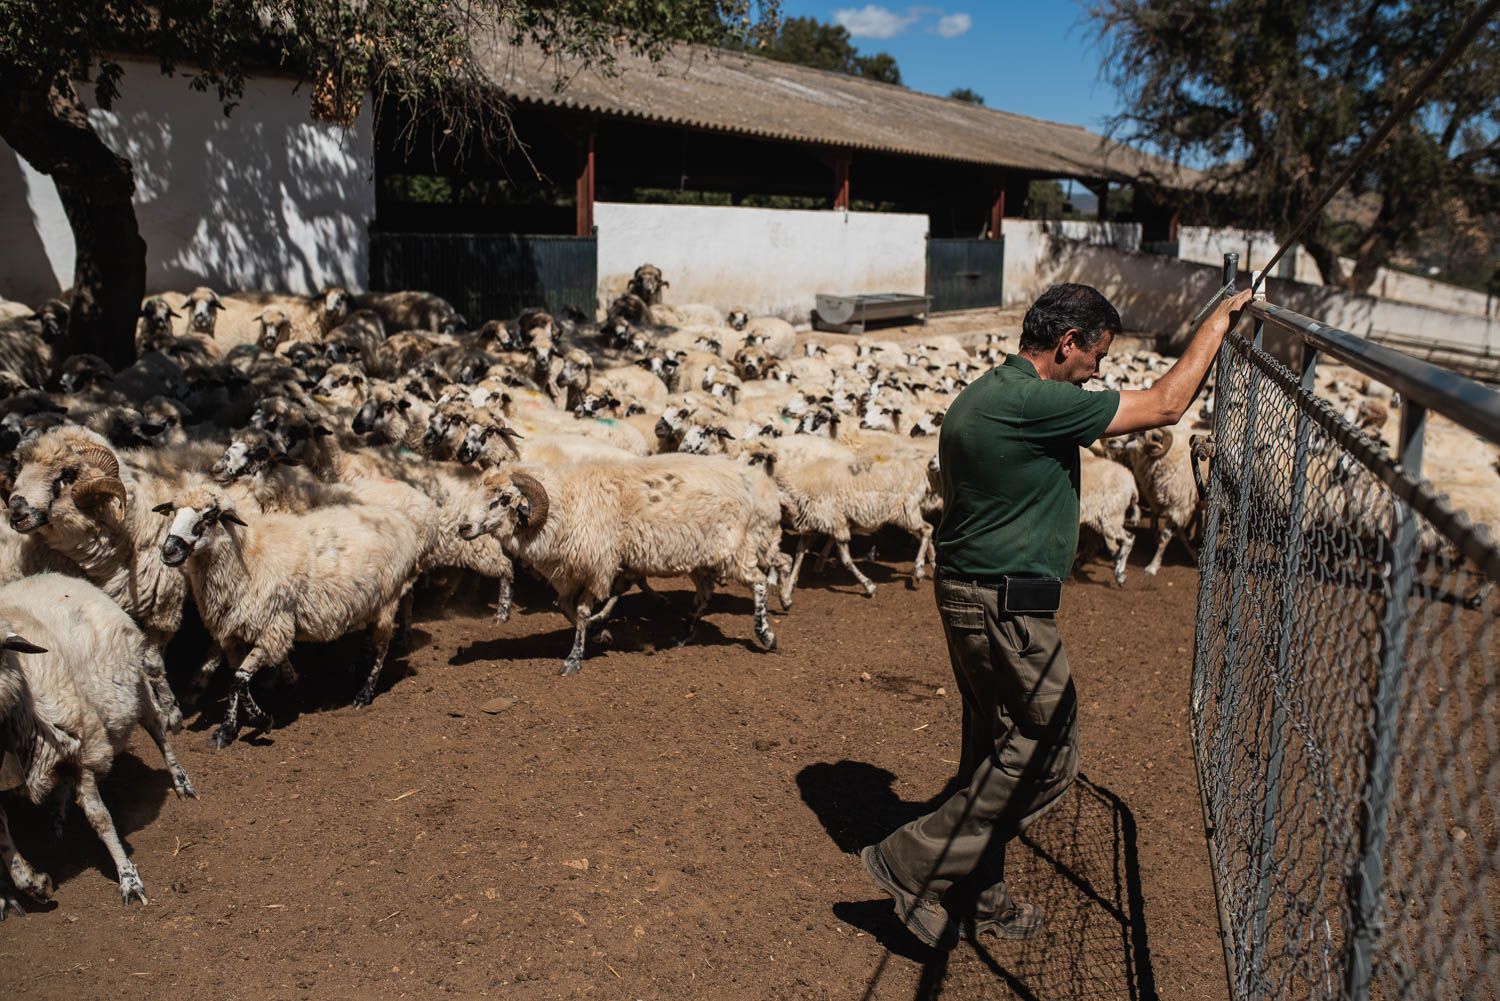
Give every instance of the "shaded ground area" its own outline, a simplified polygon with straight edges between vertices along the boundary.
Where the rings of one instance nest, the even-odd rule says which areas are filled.
[[[609,651],[593,656],[576,679],[555,677],[569,634],[539,595],[505,627],[461,613],[418,622],[411,655],[396,661],[371,709],[341,708],[357,688],[352,644],[299,653],[300,682],[268,685],[265,702],[279,728],[216,753],[205,742],[219,705],[178,743],[202,799],[179,803],[143,731],[103,787],[148,887],[149,908],[122,908],[107,856],[78,814],[56,843],[40,810],[11,807],[21,849],[60,882],[55,906],[0,924],[0,996],[286,998],[480,996],[535,998],[1221,998],[1222,963],[1188,742],[1187,703],[1195,572],[1170,564],[1155,580],[1135,571],[1123,592],[1105,584],[1104,568],[1069,589],[1062,624],[1080,687],[1085,780],[1011,854],[1014,892],[1040,902],[1050,921],[1041,938],[936,956],[900,928],[852,853],[925,807],[952,775],[960,718],[928,585],[907,591],[904,566],[874,568],[881,592],[865,600],[837,567],[799,593],[797,608],[779,622],[781,653],[752,651],[748,597],[721,593],[696,646],[652,652],[650,636],[677,634],[689,592],[669,589],[669,610],[631,595]]]

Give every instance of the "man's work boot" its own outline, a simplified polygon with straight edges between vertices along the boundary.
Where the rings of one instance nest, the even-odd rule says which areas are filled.
[[[880,854],[878,845],[871,845],[862,850],[861,859],[868,874],[877,885],[893,898],[896,915],[918,940],[933,948],[949,950],[957,944],[958,930],[945,908],[938,902],[925,899],[901,886],[890,872]]]
[[[964,937],[976,942],[980,935],[991,935],[1000,939],[1017,940],[1029,939],[1038,933],[1045,922],[1040,908],[1030,903],[1012,903],[1009,909],[1002,914],[977,914],[971,919],[965,919],[961,924],[960,930]]]

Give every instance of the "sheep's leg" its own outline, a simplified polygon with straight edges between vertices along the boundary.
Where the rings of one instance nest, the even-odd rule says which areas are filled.
[[[60,839],[64,836],[68,815],[68,809],[74,797],[74,786],[70,778],[60,778],[51,793],[50,802],[52,813],[53,838]]]
[[[6,874],[16,887],[34,898],[44,900],[50,898],[54,889],[50,877],[33,869],[17,850],[10,835],[6,813],[0,801],[0,861]],[[0,919],[3,919],[7,905],[19,913],[24,913],[18,901],[5,893],[4,889],[0,887]]]
[[[1117,585],[1123,587],[1125,579],[1125,572],[1128,558],[1133,548],[1135,541],[1134,533],[1126,529],[1116,543],[1116,551],[1114,569],[1114,577]]]
[[[224,653],[217,643],[213,643],[206,658],[194,676],[190,689],[195,698],[202,693],[224,660]]]
[[[1169,522],[1162,519],[1159,523],[1158,538],[1158,547],[1149,564],[1144,568],[1144,572],[1148,575],[1154,576],[1160,569],[1164,555],[1173,536],[1173,529]]]
[[[793,593],[801,572],[802,567],[808,548],[808,539],[805,534],[798,537],[797,549],[785,582],[782,587],[783,610],[789,610],[792,603]]]
[[[147,646],[142,663],[142,671],[146,684],[146,693],[154,709],[159,713],[168,732],[177,732],[182,729],[183,719],[178,700],[167,679],[164,661],[159,651],[155,648]]]
[[[861,573],[857,567],[850,553],[848,540],[837,540],[836,544],[840,561],[845,568],[852,574],[865,590],[867,596],[873,596],[876,591],[876,585]]]
[[[567,676],[578,673],[581,669],[585,650],[586,632],[591,620],[592,607],[588,599],[580,597],[574,604],[570,618],[575,623],[575,636],[573,645],[565,660],[560,675]]]
[[[751,586],[754,602],[754,635],[757,642],[764,650],[776,650],[776,638],[769,621],[767,602],[768,584],[764,583],[758,583]]]
[[[502,624],[508,622],[512,611],[513,599],[513,574],[506,574],[499,577],[495,621]]]
[[[826,540],[817,557],[817,561],[814,567],[814,572],[821,574],[825,571],[835,540],[830,536]],[[844,548],[847,548],[847,542],[844,542]]]
[[[138,899],[142,905],[148,904],[143,883],[135,867],[127,857],[108,810],[103,802],[98,789],[96,777],[92,771],[84,770],[80,775],[76,795],[78,804],[82,808],[94,830],[109,852],[116,867],[122,900],[128,906],[133,898]]]
[[[926,576],[926,563],[932,544],[932,537],[933,533],[931,525],[924,519],[920,521],[920,526],[915,532],[919,540],[919,546],[913,569],[911,581],[913,587]]]
[[[259,729],[269,729],[272,725],[272,718],[257,706],[250,694],[250,684],[257,671],[273,659],[264,647],[257,646],[242,658],[236,668],[225,719],[215,730],[210,741],[213,747],[222,748],[232,743],[238,731],[242,699],[245,704],[246,721]],[[275,662],[279,664],[282,658],[278,657]]]
[[[383,667],[390,643],[395,631],[397,611],[400,599],[387,604],[378,614],[375,622],[372,627],[372,638],[374,650],[374,660],[365,685],[355,696],[352,705],[357,708],[368,706],[373,700],[378,679]]]
[[[691,576],[696,588],[694,600],[685,634],[675,645],[682,646],[690,642],[696,633],[699,622],[705,613],[711,601],[718,576],[717,572],[700,568],[692,572]]]
[[[167,732],[163,720],[153,704],[148,704],[142,718],[142,724],[156,743],[168,768],[177,796],[185,798],[196,798],[196,792],[185,770],[177,758],[167,738]]]
[[[778,596],[783,614],[791,609],[793,598],[793,589],[795,583],[792,560],[777,549],[774,556],[777,562],[776,577],[776,582],[778,589]]]
[[[652,588],[645,577],[635,578],[634,582],[641,592],[663,607],[670,605],[670,600]]]
[[[1179,540],[1195,564],[1199,562],[1199,554],[1197,549],[1194,544],[1190,541],[1188,531],[1185,530],[1179,537]]]

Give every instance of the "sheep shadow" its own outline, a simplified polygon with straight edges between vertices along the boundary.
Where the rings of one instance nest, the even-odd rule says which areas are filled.
[[[692,600],[691,589],[657,590],[660,599],[638,592],[622,596],[609,619],[589,629],[587,660],[606,653],[656,653],[684,645],[698,647],[741,647],[758,650],[748,632],[754,605],[748,596],[727,592],[717,592],[691,638],[683,644]],[[551,617],[559,628],[539,629],[531,622],[514,634],[475,640],[457,650],[447,662],[453,667],[479,662],[526,660],[561,660],[570,650],[575,630],[552,605],[512,617],[527,620],[540,616]],[[707,617],[725,615],[747,622],[746,635],[730,635]]]
[[[361,631],[328,643],[304,643],[295,645],[289,655],[290,672],[268,667],[257,673],[250,686],[255,701],[273,718],[274,726],[268,731],[250,729],[242,724],[238,739],[254,745],[269,745],[276,730],[289,725],[308,713],[348,708],[363,685],[373,661],[373,650],[366,633]],[[413,626],[409,646],[399,631],[390,646],[376,686],[375,702],[409,676],[414,676],[411,655],[431,641],[430,634]],[[232,673],[222,665],[191,706],[196,715],[185,728],[195,733],[214,729],[223,720],[232,684]]]
[[[36,805],[21,796],[10,796],[5,804],[17,849],[37,870],[49,874],[59,888],[80,874],[94,869],[114,883],[118,877],[111,857],[76,803],[69,802],[61,838],[53,835],[55,811],[52,800]],[[151,767],[129,750],[116,756],[112,769],[100,783],[100,792],[128,855],[134,859],[128,836],[155,822],[168,800],[177,798],[166,767]],[[28,912],[49,911],[56,903],[56,898],[49,904],[25,898]],[[156,755],[155,746],[150,744],[148,754]]]
[[[894,915],[890,899],[885,896],[837,903],[833,908],[836,918],[873,936],[891,953],[922,965],[916,998],[982,993],[1029,999],[1052,997],[1125,997],[1138,1001],[1157,1001],[1157,993],[1144,911],[1135,822],[1130,808],[1115,794],[1082,775],[1055,808],[1012,844],[1007,858],[1007,882],[1018,897],[1041,906],[1047,920],[1040,933],[1028,941],[983,940],[961,946],[951,954],[935,952],[916,941]],[[892,792],[892,773],[864,762],[843,761],[810,765],[797,776],[803,797],[840,849],[850,854],[936,807],[951,792],[953,785],[925,803],[905,802]],[[864,996],[873,996],[886,967],[884,959],[872,976]]]

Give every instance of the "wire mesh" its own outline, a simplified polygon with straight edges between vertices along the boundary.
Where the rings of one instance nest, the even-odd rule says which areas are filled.
[[[1500,552],[1426,483],[1415,480],[1280,362],[1237,335],[1229,335],[1219,355],[1191,700],[1194,742],[1232,992],[1234,998],[1495,998],[1500,991],[1500,856],[1496,665],[1500,655],[1494,583]]]

